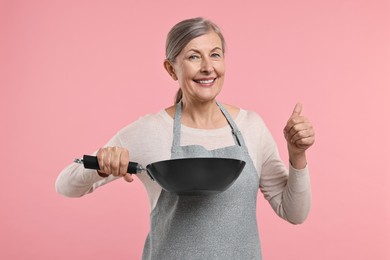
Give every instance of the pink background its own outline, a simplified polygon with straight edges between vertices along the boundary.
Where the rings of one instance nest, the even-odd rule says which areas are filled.
[[[283,160],[287,159],[282,130],[296,102],[302,101],[305,113],[315,125],[317,136],[316,143],[309,153],[313,195],[313,206],[309,217],[303,225],[293,226],[278,218],[260,194],[258,202],[258,212],[264,259],[324,260],[329,259],[390,259],[390,169],[389,165],[390,131],[390,10],[389,1],[356,0],[290,1],[222,1],[117,1],[39,1],[1,0],[0,5],[0,55],[1,117],[0,248],[0,259],[140,259],[149,223],[149,207],[145,190],[137,179],[132,185],[120,180],[103,187],[93,194],[79,199],[64,198],[55,192],[54,185],[58,173],[75,158],[98,149],[118,130],[142,115],[156,112],[172,103],[177,86],[163,69],[165,35],[172,25],[185,18],[203,16],[214,21],[222,27],[228,44],[226,84],[219,100],[258,112],[265,120],[279,145]]]

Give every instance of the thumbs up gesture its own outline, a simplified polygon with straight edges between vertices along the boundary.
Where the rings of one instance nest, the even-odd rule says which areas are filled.
[[[315,133],[312,125],[309,120],[305,117],[301,115],[302,111],[302,104],[298,102],[295,106],[293,111],[284,129],[284,135],[288,145],[288,149],[290,157],[290,161],[293,162],[296,157],[302,157],[307,149],[314,143],[315,139]]]

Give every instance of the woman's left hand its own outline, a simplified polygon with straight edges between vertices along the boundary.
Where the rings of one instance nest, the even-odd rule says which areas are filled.
[[[315,133],[312,125],[310,121],[305,117],[301,115],[302,109],[302,103],[297,103],[294,109],[292,114],[288,120],[286,125],[284,129],[284,135],[288,145],[288,149],[290,157],[290,162],[293,157],[300,157],[305,154],[305,152],[308,148],[314,144],[315,140]]]

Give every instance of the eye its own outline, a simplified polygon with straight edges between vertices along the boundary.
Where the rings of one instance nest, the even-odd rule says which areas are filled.
[[[198,60],[200,57],[197,55],[193,54],[189,56],[189,59],[192,60]]]
[[[212,52],[211,57],[216,58],[221,58],[221,54],[217,53],[213,53]]]

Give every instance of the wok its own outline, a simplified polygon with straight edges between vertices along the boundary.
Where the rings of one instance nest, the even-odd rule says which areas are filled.
[[[175,193],[179,195],[202,195],[215,194],[224,191],[230,187],[240,175],[246,163],[240,160],[227,158],[185,158],[181,159],[174,159],[156,162],[149,164],[145,168],[141,165],[135,162],[129,162],[127,173],[137,174],[145,170],[152,180],[156,181],[164,190]],[[84,168],[99,170],[99,164],[96,156],[84,155],[82,160],[76,158],[75,162],[84,164]]]

